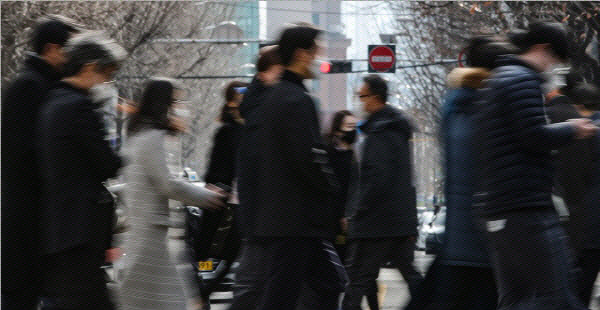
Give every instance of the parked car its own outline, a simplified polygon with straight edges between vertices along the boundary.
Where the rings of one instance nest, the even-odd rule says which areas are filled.
[[[213,226],[204,221],[208,212],[197,207],[191,206],[186,206],[186,216],[185,225],[186,229],[185,237],[186,245],[190,248],[196,262],[194,265],[199,282],[206,284],[215,280],[220,273],[225,269],[225,264],[230,263],[220,259],[207,257],[206,254],[198,253],[208,251],[207,247],[211,246],[210,239],[206,237],[207,232],[212,230],[206,226]],[[236,262],[232,262],[231,268],[229,272],[217,287],[216,291],[231,291],[235,280],[235,271],[238,265]]]
[[[216,287],[216,291],[222,292],[232,290],[235,279],[235,272],[239,264],[234,261],[227,261],[222,259],[225,257],[235,257],[240,246],[240,241],[233,228],[233,205],[230,205],[218,212],[207,211],[195,206],[185,206],[185,241],[187,246],[191,251],[193,258],[197,262],[194,266],[199,282],[208,285],[212,282],[218,280],[219,275],[226,271],[226,265],[230,264],[231,266],[229,271]],[[205,186],[205,183],[196,181],[191,183],[197,186]]]

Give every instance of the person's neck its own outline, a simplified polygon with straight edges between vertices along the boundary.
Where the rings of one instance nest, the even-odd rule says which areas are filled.
[[[45,62],[55,70],[57,70],[59,69],[59,65],[56,63],[52,61],[52,59],[44,55],[39,55],[39,58]]]
[[[378,106],[374,108],[374,110],[370,113],[373,114],[374,114],[382,110],[387,106],[385,105],[387,104],[383,103]]]
[[[545,65],[539,62],[540,58],[540,57],[534,54],[528,53],[527,53],[517,56],[517,57],[528,64],[534,68],[539,72],[543,72],[547,69]]]
[[[292,64],[286,68],[287,70],[292,72],[296,74],[304,79],[307,78],[307,71],[304,67],[297,64]]]
[[[85,79],[77,77],[68,77],[63,79],[64,82],[76,88],[88,91],[91,87],[87,79]]]

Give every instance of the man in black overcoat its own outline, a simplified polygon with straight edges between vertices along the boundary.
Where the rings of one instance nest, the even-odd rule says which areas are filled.
[[[101,115],[97,111],[101,104],[91,101],[90,90],[95,86],[111,80],[126,52],[116,43],[97,34],[83,34],[72,38],[66,47],[68,61],[65,66],[65,76],[50,92],[42,110],[38,125],[43,201],[41,211],[41,247],[44,263],[42,291],[42,309],[113,309],[101,267],[105,260],[105,251],[110,248],[114,210],[111,194],[104,187],[103,182],[115,176],[121,165],[121,160],[109,146]]]
[[[27,57],[18,75],[4,91],[2,101],[2,259],[2,304],[5,309],[36,309],[40,285],[40,273],[43,267],[39,257],[39,235],[40,181],[37,153],[35,146],[35,123],[45,97],[52,85],[60,79],[62,68],[66,60],[63,48],[70,36],[77,31],[76,26],[70,21],[59,16],[43,18],[36,26],[31,39],[33,51]]]

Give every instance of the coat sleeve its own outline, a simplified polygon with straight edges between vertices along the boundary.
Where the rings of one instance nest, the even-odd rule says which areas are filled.
[[[174,200],[177,200],[189,205],[202,206],[206,204],[207,200],[213,196],[212,192],[202,187],[196,186],[184,181],[172,178],[166,162],[166,151],[164,145],[164,133],[158,132],[152,134],[152,138],[144,146],[148,149],[143,150],[145,158],[145,164],[144,169],[150,180],[158,189],[161,193]]]
[[[507,100],[508,117],[513,130],[516,134],[517,142],[523,147],[531,151],[538,152],[544,152],[556,149],[567,144],[573,140],[575,136],[575,129],[570,123],[564,123],[548,124],[540,82],[530,75],[522,75],[511,87],[505,87],[503,93],[505,93]]]
[[[102,121],[99,114],[93,110],[83,109],[77,115],[74,128],[76,137],[83,150],[95,169],[97,174],[101,180],[101,182],[109,178],[115,177],[122,164],[120,157],[109,147],[109,142],[105,140],[106,132]]]

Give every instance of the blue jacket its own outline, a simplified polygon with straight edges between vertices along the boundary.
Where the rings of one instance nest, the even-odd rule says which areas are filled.
[[[454,81],[456,87],[448,92],[443,108],[441,134],[444,147],[443,157],[446,178],[445,189],[447,208],[444,242],[441,253],[441,263],[449,265],[479,267],[489,267],[489,260],[482,232],[476,227],[473,215],[473,197],[475,190],[475,156],[474,152],[475,114],[475,107],[478,96],[477,88],[481,86],[482,81],[489,73],[482,69],[461,69],[456,69],[449,75]]]

